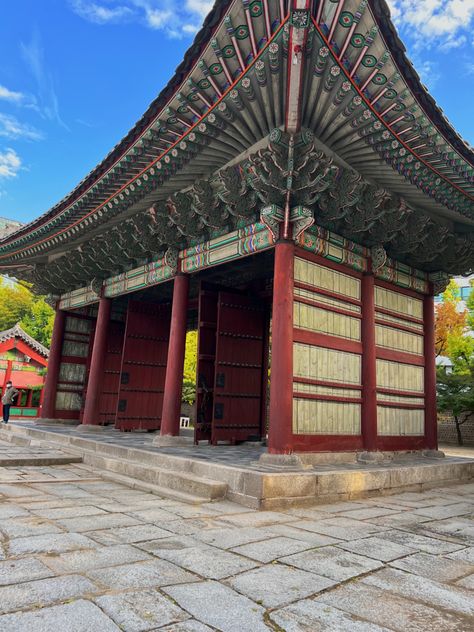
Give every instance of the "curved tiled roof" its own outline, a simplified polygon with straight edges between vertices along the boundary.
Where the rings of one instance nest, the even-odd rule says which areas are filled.
[[[460,153],[464,159],[474,166],[474,149],[464,140],[447,119],[434,99],[427,90],[406,54],[406,48],[400,38],[396,29],[391,20],[390,10],[386,0],[369,0],[370,7],[382,30],[382,34],[398,67],[403,69],[404,77],[409,87],[416,96],[421,105],[441,132],[452,145],[454,149]]]
[[[174,76],[137,123],[98,166],[65,198],[42,216],[0,242],[0,252],[2,261],[19,263],[33,254],[38,257],[63,243],[76,241],[79,231],[75,225],[87,223],[88,232],[95,221],[99,222],[98,216],[108,212],[104,199],[112,210],[112,200],[117,205],[122,190],[137,177],[134,169],[133,154],[146,135],[155,129],[156,123],[167,119],[163,112],[166,106],[174,105],[170,110],[176,111],[178,91],[183,89],[192,75],[195,85],[197,62],[205,58],[209,67],[214,36],[220,38],[221,47],[229,40],[232,29],[224,20],[234,19],[235,25],[243,22],[243,6],[248,13],[249,2],[237,0],[218,0],[177,70]],[[390,13],[385,0],[341,0],[337,8],[351,9],[356,15],[361,6],[369,7],[372,17],[365,15],[361,23],[366,31],[375,22],[389,52],[394,66],[400,70],[401,78],[411,93],[410,98],[421,107],[422,111],[445,141],[443,151],[451,156],[451,148],[465,161],[462,166],[455,165],[452,178],[427,163],[427,159],[417,156],[415,151],[413,157],[421,162],[421,167],[428,167],[444,188],[445,183],[455,191],[455,200],[449,208],[461,214],[457,219],[471,224],[474,219],[474,206],[470,202],[473,198],[471,185],[465,186],[474,179],[467,165],[474,165],[474,152],[459,136],[446,119],[432,97],[427,92],[414,68],[408,60],[403,46],[390,19]],[[446,216],[446,208],[432,192],[435,185],[419,182],[420,178],[410,176],[410,182],[404,182],[393,166],[381,165],[379,184],[391,188],[399,195],[404,186],[409,191],[414,205],[431,206],[431,211]],[[237,86],[238,82],[251,66],[249,59],[255,59],[255,54],[246,57],[249,47],[245,45],[243,70],[235,67],[235,56],[231,65],[231,76],[226,85],[220,87],[226,96],[229,87]],[[188,119],[191,129],[213,111],[222,96],[205,90],[201,90],[208,102],[207,112],[205,107],[200,119]],[[268,0],[265,4],[269,8],[273,22],[271,27],[274,39],[277,27],[283,21],[278,8],[289,3]],[[400,139],[396,128],[392,127],[394,119],[384,121],[384,112],[374,110],[375,114],[394,137]],[[257,26],[259,57],[268,39],[264,36],[265,27]],[[337,42],[328,42],[335,55],[345,35],[338,26]],[[161,155],[161,150],[156,150],[156,160],[175,149],[174,141]],[[341,154],[342,159],[363,172],[357,159],[352,165],[347,156]],[[120,178],[110,171],[120,161]],[[186,126],[179,139],[187,138],[189,131]],[[450,161],[457,163],[458,157],[444,159],[448,165]],[[11,260],[10,251],[22,253]],[[185,172],[186,166],[182,167],[177,159],[178,168]],[[413,151],[406,143],[402,142],[408,152]],[[176,177],[176,188],[183,186]],[[317,2],[313,4],[316,11],[321,4]],[[32,248],[36,243],[43,244],[40,248]],[[150,154],[148,148],[145,153],[150,161]],[[376,137],[380,127],[371,136]],[[369,170],[374,167],[374,158],[370,157],[373,163]],[[170,184],[164,193],[169,194]],[[377,55],[381,56],[381,50],[379,46]],[[322,1],[325,7],[331,3]],[[362,92],[356,83],[354,88]],[[366,141],[360,140],[362,148]],[[132,161],[127,161],[132,152]],[[251,5],[261,4],[252,1]],[[109,179],[108,172],[114,176]],[[471,179],[466,181],[467,173]],[[443,200],[450,197],[442,195]],[[265,113],[259,114],[264,119]],[[128,196],[131,191],[125,190]],[[59,240],[55,235],[61,235]]]
[[[188,75],[197,58],[208,43],[216,26],[220,22],[225,11],[233,0],[216,0],[214,8],[208,15],[201,29],[196,36],[193,43],[185,54],[184,60],[178,66],[173,77],[152,102],[144,114],[131,129],[115,146],[103,160],[85,176],[77,186],[66,196],[44,214],[19,229],[0,242],[7,242],[14,238],[22,236],[52,217],[80,196],[112,167],[117,161],[140,137],[153,121]]]
[[[15,326],[7,330],[0,332],[0,343],[9,340],[13,338],[19,338],[25,342],[29,346],[41,355],[47,358],[49,355],[49,349],[48,349],[24,331],[18,322]]]

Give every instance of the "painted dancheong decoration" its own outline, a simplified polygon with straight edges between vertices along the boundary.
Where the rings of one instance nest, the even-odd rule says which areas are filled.
[[[436,426],[433,296],[445,287],[450,274],[469,273],[474,267],[474,152],[449,124],[408,61],[384,0],[218,0],[177,72],[132,130],[68,196],[39,218],[0,241],[0,269],[34,283],[37,291],[51,295],[57,310],[42,417],[76,419],[83,424],[112,424],[124,431],[160,429],[160,436],[178,436],[185,336],[189,324],[199,329],[196,417],[196,440],[239,442],[268,436],[268,452],[437,449]]]

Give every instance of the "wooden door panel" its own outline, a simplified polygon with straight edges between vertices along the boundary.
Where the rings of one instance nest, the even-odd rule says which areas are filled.
[[[102,382],[102,386],[99,401],[99,414],[100,424],[104,425],[108,424],[115,423],[116,419],[118,401],[120,385],[121,364],[124,339],[125,323],[111,321],[108,330],[106,352]]]
[[[129,302],[121,368],[116,427],[121,430],[155,430],[160,429],[168,349],[170,321],[170,306],[134,301]]]
[[[197,374],[196,381],[197,387],[196,404],[195,443],[201,440],[211,440],[211,431],[213,411],[213,394],[215,374],[216,335],[217,319],[217,309],[218,291],[201,284],[199,295],[198,310],[198,341]]]
[[[214,395],[214,404],[212,426],[212,444],[222,441],[238,442],[262,436],[262,387],[263,381],[266,320],[264,307],[257,299],[228,292],[220,292],[218,299],[217,338],[215,368]]]

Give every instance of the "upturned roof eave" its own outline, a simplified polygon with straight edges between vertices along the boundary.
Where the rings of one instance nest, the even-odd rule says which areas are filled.
[[[138,139],[168,102],[189,74],[202,50],[208,45],[213,32],[220,23],[228,7],[232,4],[233,0],[217,0],[191,46],[186,53],[183,61],[178,67],[173,77],[126,136],[120,141],[101,163],[94,168],[78,185],[73,191],[46,213],[0,241],[2,245],[17,239],[40,227],[63,211],[68,206],[72,204],[102,177],[130,148]],[[406,51],[390,19],[390,12],[385,0],[369,0],[370,8],[381,29],[381,33],[385,40],[394,60],[402,71],[404,80],[422,107],[439,131],[459,154],[472,165],[474,165],[474,151],[459,135],[445,117],[439,107],[423,85],[419,76],[406,56]]]

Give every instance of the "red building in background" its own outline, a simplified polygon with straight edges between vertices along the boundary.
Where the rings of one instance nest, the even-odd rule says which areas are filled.
[[[2,396],[5,390],[6,384],[10,379],[20,393],[16,406],[12,407],[11,412],[12,417],[37,417],[42,401],[46,369],[48,362],[49,350],[30,336],[17,324],[13,328],[0,332],[0,383],[2,387]]]

